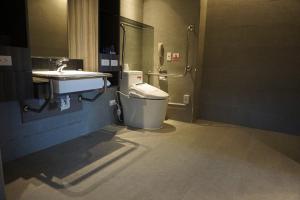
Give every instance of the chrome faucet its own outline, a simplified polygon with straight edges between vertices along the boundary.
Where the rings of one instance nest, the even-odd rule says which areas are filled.
[[[63,64],[63,62],[69,61],[69,59],[64,57],[62,58],[57,60],[56,63],[57,68],[58,66],[57,70],[58,72],[62,72],[64,68],[68,67],[67,66],[67,64]]]

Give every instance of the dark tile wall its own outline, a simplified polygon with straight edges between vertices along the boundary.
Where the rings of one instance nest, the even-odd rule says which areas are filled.
[[[0,55],[4,55],[11,56],[12,62],[12,66],[0,66],[0,101],[22,100],[32,97],[32,75],[30,55],[30,51],[28,48],[16,47],[4,46],[0,45]]]
[[[94,102],[83,102],[82,109],[75,112],[62,113],[62,114],[41,119],[37,119],[33,121],[25,123],[22,123],[22,116],[18,102],[8,102],[0,103],[0,122],[1,120],[0,129],[0,148],[2,152],[2,157],[3,161],[13,160],[20,157],[49,147],[95,131],[101,129],[103,126],[114,123],[113,107],[109,107],[109,100],[114,99],[115,95],[116,87],[112,87],[107,90],[107,92]],[[89,94],[93,96],[95,94]]]
[[[59,105],[59,97],[55,96],[54,102],[48,104],[45,108],[41,113],[30,112],[25,112],[22,110],[22,122],[24,123],[28,123],[32,121],[39,120],[46,118],[60,116],[58,115],[63,115],[68,113],[81,111],[83,107],[81,101],[79,101],[79,95],[81,94],[74,94],[67,94],[70,98],[70,108],[65,110],[61,111]],[[48,95],[44,95],[46,96],[39,99],[32,99],[22,102],[22,109],[26,105],[30,105],[30,107],[35,108],[39,108],[43,105],[45,101],[44,98],[48,98]]]
[[[32,69],[35,70],[50,70],[52,71],[57,69],[56,62],[59,58],[36,57],[32,57]],[[66,61],[64,62],[68,67],[64,69],[69,70],[76,70],[80,69],[83,70],[83,60],[81,59],[69,59],[69,61]]]
[[[300,1],[286,0],[269,1],[265,0],[238,1],[232,0],[224,1],[208,0],[207,26],[202,84],[200,99],[201,117],[210,120],[226,122],[264,129],[300,134],[300,11]]]

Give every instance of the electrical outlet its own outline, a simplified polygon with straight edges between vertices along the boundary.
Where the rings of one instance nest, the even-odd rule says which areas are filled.
[[[170,61],[168,62],[172,61],[172,52],[167,52],[167,61]]]
[[[110,100],[109,102],[109,106],[115,106],[117,104],[116,101],[117,100]]]
[[[183,99],[183,103],[187,105],[190,103],[190,95],[184,95]]]
[[[111,60],[111,66],[114,67],[118,66],[119,65],[118,60]]]
[[[108,59],[101,59],[101,66],[110,66],[110,60]]]

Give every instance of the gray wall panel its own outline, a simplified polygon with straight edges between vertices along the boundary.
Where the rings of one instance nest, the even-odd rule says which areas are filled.
[[[253,127],[300,134],[300,65],[300,2],[291,0],[283,0],[273,1],[259,0],[243,1],[229,0],[225,1],[209,0],[208,5],[207,25],[202,86],[200,98],[201,118],[244,125]]]

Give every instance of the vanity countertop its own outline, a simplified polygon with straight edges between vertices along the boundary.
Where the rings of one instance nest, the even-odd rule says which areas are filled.
[[[108,73],[94,72],[81,71],[71,70],[66,70],[61,72],[55,71],[32,71],[32,76],[38,78],[50,79],[57,80],[71,80],[80,79],[99,78],[103,78],[112,77],[112,75]]]

